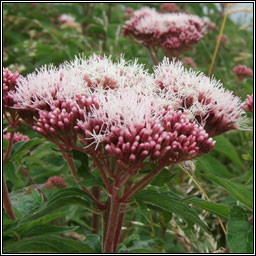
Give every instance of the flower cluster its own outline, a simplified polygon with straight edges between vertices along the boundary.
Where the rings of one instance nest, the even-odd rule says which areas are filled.
[[[216,39],[216,41],[218,41],[220,37],[220,43],[223,44],[227,43],[229,40],[227,35],[223,34],[221,36],[217,36]]]
[[[13,100],[11,96],[10,97],[9,92],[14,91],[15,91],[15,86],[17,82],[20,77],[20,74],[17,72],[12,73],[9,69],[5,68],[3,70],[3,104],[4,108],[9,108],[13,106]]]
[[[192,59],[194,58],[188,57],[184,57],[182,60],[183,65],[186,66],[193,68],[196,68],[197,66],[194,60]]]
[[[242,128],[242,127],[245,122],[244,111],[240,108],[241,104],[241,100],[230,92],[224,89],[222,84],[220,82],[210,78],[201,73],[196,72],[191,69],[189,70],[185,70],[181,63],[173,61],[170,63],[167,57],[159,66],[155,67],[155,76],[156,82],[163,93],[164,97],[168,97],[172,102],[176,100],[176,109],[181,110],[190,120],[194,120],[199,124],[204,127],[209,136],[213,137],[230,130]]]
[[[29,137],[25,135],[23,135],[23,134],[19,132],[15,132],[14,135],[13,139],[13,143],[19,142],[22,141],[29,141]],[[10,139],[11,133],[9,132],[3,135],[4,140],[5,139],[9,141]]]
[[[198,16],[182,13],[159,13],[154,9],[145,7],[135,12],[134,13],[133,17],[125,23],[123,33],[124,36],[129,36],[133,38],[138,42],[146,46],[147,48],[152,47],[160,47],[169,54],[167,55],[175,56],[179,55],[185,51],[185,50],[189,49],[203,37],[203,27],[204,25],[202,21]]]
[[[160,12],[162,13],[166,13],[179,12],[179,8],[176,4],[172,3],[164,3],[160,5]]]
[[[233,71],[239,80],[239,81],[243,81],[244,79],[248,77],[252,77],[253,75],[253,73],[252,69],[251,69],[248,67],[244,65],[239,65],[235,67],[234,66]]]
[[[62,24],[61,27],[62,28],[73,28],[77,30],[79,32],[83,31],[82,30],[81,25],[75,21],[75,18],[71,16],[66,14],[63,14],[58,17],[59,22]]]
[[[50,177],[47,181],[44,186],[45,188],[50,189],[57,187],[63,187],[63,188],[67,187],[67,185],[65,181],[59,176],[53,176],[51,177]]]
[[[245,111],[253,113],[253,95],[247,95],[247,97],[243,105],[241,106]]]
[[[149,74],[141,64],[127,62],[121,57],[119,62],[114,63],[108,58],[94,55],[87,59],[78,57],[75,61],[65,63],[58,68],[51,66],[45,67],[21,79],[17,83],[16,91],[12,96],[15,101],[15,106],[23,117],[33,129],[59,145],[65,145],[67,149],[78,147],[78,140],[83,146],[82,150],[104,162],[108,157],[115,159],[120,168],[128,172],[142,168],[146,162],[156,161],[163,166],[196,158],[212,149],[215,142],[210,138],[228,130],[239,128],[243,118],[240,100],[229,92],[225,91],[220,83],[201,74],[198,74],[191,70],[186,71],[180,62],[169,62],[165,60],[154,70],[154,74]]]
[[[205,29],[213,31],[216,31],[217,29],[217,28],[216,24],[212,23],[210,19],[207,17],[202,17],[202,22],[204,23]]]

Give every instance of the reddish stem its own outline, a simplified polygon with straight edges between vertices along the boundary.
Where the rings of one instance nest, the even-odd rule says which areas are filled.
[[[76,167],[73,160],[72,156],[68,153],[62,153],[68,164],[72,173],[73,177],[74,178],[76,182],[78,182],[77,179],[77,172]]]
[[[102,248],[104,248],[105,240],[106,240],[106,236],[108,228],[108,224],[110,209],[110,199],[109,197],[106,203],[107,207],[103,213],[102,224]]]
[[[5,156],[4,160],[3,161],[4,165],[6,163],[8,159],[11,152],[12,146],[13,145],[14,133],[12,130],[10,133],[10,137],[7,150]]]
[[[125,217],[125,212],[121,212],[119,215],[118,219],[117,224],[114,240],[113,249],[113,253],[116,253],[117,248],[119,243],[121,231]]]
[[[93,213],[93,222],[92,226],[93,228],[92,233],[94,234],[98,234],[99,226],[99,215],[95,213]],[[97,188],[96,186],[92,188],[92,193],[94,197],[98,200],[100,195],[100,191],[98,186]]]
[[[146,47],[148,51],[154,65],[157,65],[158,64],[155,58],[154,57],[150,47]]]
[[[98,157],[96,157],[92,154],[90,154],[93,159],[94,162],[101,175],[106,187],[108,193],[111,194],[112,192],[112,188],[106,175],[104,169],[103,169],[101,164],[97,158]]]
[[[10,218],[14,220],[16,219],[12,206],[9,196],[8,189],[3,175],[3,201],[6,212],[10,217]]]
[[[104,244],[104,248],[103,249],[104,253],[113,253],[114,251],[114,240],[117,228],[117,221],[119,217],[120,209],[120,204],[118,195],[119,191],[119,189],[113,186],[111,201],[111,205],[110,210],[108,222],[108,227]]]
[[[125,195],[121,198],[121,202],[125,202],[129,199],[138,191],[142,189],[147,186],[150,181],[155,177],[157,176],[164,166],[165,165],[161,165],[156,168],[156,169],[152,171],[141,180],[128,190],[128,192],[124,194]]]

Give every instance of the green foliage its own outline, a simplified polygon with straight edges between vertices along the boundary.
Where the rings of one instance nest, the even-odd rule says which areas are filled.
[[[211,200],[205,200],[198,188],[187,175],[178,167],[164,169],[151,183],[148,188],[135,194],[134,200],[127,206],[127,210],[118,253],[205,253],[212,252],[221,247],[229,249],[230,253],[253,253],[253,228],[248,221],[253,209],[253,133],[249,131],[231,131],[215,138],[216,144],[212,152],[198,159],[188,167],[190,174],[194,175]],[[98,234],[92,234],[93,213],[100,214],[91,196],[78,186],[84,186],[92,192],[96,185],[100,190],[101,201],[106,203],[107,195],[99,172],[87,155],[74,150],[67,152],[72,154],[77,171],[77,184],[73,178],[60,150],[56,150],[56,145],[39,135],[31,128],[24,124],[17,130],[30,137],[30,141],[19,142],[14,144],[8,160],[3,166],[3,173],[10,193],[10,197],[17,220],[12,220],[3,210],[3,253],[102,253],[101,220]],[[42,65],[51,63],[55,65],[74,59],[74,55],[84,54],[88,56],[94,53],[101,55],[112,55],[115,60],[123,53],[126,60],[136,59],[152,72],[153,64],[146,49],[142,45],[122,36],[122,27],[126,20],[125,11],[127,7],[137,10],[144,6],[149,6],[160,10],[160,3],[3,3],[3,66],[26,75]],[[248,78],[239,84],[232,70],[235,65],[242,64],[253,68],[253,37],[251,31],[242,29],[228,17],[224,31],[228,38],[228,42],[220,45],[213,71],[214,76],[222,81],[225,88],[232,91],[243,99],[253,92],[252,79]],[[176,3],[181,10],[209,18],[217,27],[217,31],[208,31],[197,45],[190,51],[185,52],[180,58],[192,57],[197,65],[196,71],[207,73],[210,65],[223,17],[221,12],[214,3]],[[49,177],[59,175],[67,183],[68,188],[46,188],[45,184]],[[74,27],[63,26],[58,18],[62,14],[72,15],[78,25]],[[220,217],[227,230],[227,236],[224,235],[216,216]],[[154,164],[150,164],[140,175],[146,175],[152,171]],[[8,147],[8,141],[3,138],[4,155]],[[8,123],[4,117],[2,126],[8,131]],[[135,182],[141,176],[135,175]],[[160,52],[160,60],[165,56]],[[29,174],[24,176],[24,169]],[[72,235],[78,240],[71,239]]]
[[[253,208],[253,196],[250,190],[248,190],[248,188],[240,184],[238,184],[231,182],[228,180],[212,175],[206,175],[203,177],[205,177],[221,186],[231,194],[238,200],[243,203],[251,209]]]
[[[242,208],[238,206],[235,206],[230,209],[230,216],[227,228],[228,233],[227,234],[227,242],[229,246],[230,250],[230,253],[253,253],[253,228],[251,224],[249,223],[247,214],[246,213]]]

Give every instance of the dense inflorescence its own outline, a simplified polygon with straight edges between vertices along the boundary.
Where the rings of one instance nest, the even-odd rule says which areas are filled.
[[[247,97],[245,101],[241,107],[246,111],[249,112],[253,113],[253,95],[247,95]]]
[[[253,75],[253,73],[252,69],[251,69],[248,67],[244,65],[239,65],[235,67],[234,66],[233,71],[239,80],[239,81],[243,81],[244,79],[248,77],[252,77]]]
[[[160,5],[160,12],[162,13],[166,13],[179,12],[179,8],[176,4],[172,3],[164,3]]]
[[[17,82],[20,77],[20,74],[17,72],[12,73],[9,69],[5,68],[3,70],[3,104],[4,108],[8,108],[12,107],[14,102],[13,101],[12,97],[9,94],[10,91],[15,91],[15,86]]]
[[[183,65],[186,66],[193,68],[196,68],[197,66],[194,60],[192,59],[194,58],[188,57],[184,57],[182,60]]]
[[[170,63],[168,59],[165,59],[159,66],[155,68],[155,76],[156,82],[164,95],[167,98],[169,93],[170,101],[177,101],[177,109],[182,110],[185,115],[191,120],[193,119],[203,127],[211,137],[213,137],[230,130],[242,128],[245,120],[244,112],[241,108],[241,100],[230,92],[224,89],[223,85],[220,82],[210,78],[201,73],[196,72],[191,69],[189,70],[185,70],[181,63],[174,61]]]
[[[203,37],[203,30],[204,24],[198,16],[189,14],[181,13],[159,13],[154,9],[145,7],[135,12],[134,13],[133,17],[125,23],[123,33],[124,36],[129,36],[135,39],[137,42],[142,44],[148,48],[152,47],[156,47],[161,48],[166,52],[168,56],[176,56],[191,48],[195,44]]]
[[[79,58],[74,61],[65,63],[58,68],[51,66],[43,68],[21,79],[17,83],[16,92],[11,95],[15,101],[15,106],[22,116],[34,130],[40,133],[64,149],[79,149],[105,162],[110,156],[125,171],[132,172],[143,167],[145,163],[156,161],[163,166],[196,158],[210,151],[213,147],[215,142],[210,138],[229,130],[239,128],[243,118],[240,100],[229,92],[225,91],[220,83],[201,74],[198,74],[191,70],[185,70],[181,63],[174,61],[170,63],[166,60],[155,68],[153,75],[149,74],[142,66],[136,63],[126,62],[121,58],[119,62],[114,63],[108,58],[95,55],[87,59]],[[230,103],[226,105],[227,99]]]
[[[14,143],[22,141],[29,141],[29,137],[19,132],[15,132],[13,138],[13,143]],[[5,139],[9,141],[11,136],[11,133],[9,132],[3,135],[4,140]]]

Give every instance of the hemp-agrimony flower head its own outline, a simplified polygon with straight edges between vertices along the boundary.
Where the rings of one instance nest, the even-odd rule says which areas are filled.
[[[203,36],[203,27],[204,25],[202,21],[198,16],[189,14],[181,13],[159,13],[154,9],[145,7],[135,12],[134,13],[133,17],[125,23],[123,33],[124,36],[129,36],[135,39],[139,43],[143,44],[147,47],[158,47],[163,48],[164,51],[168,53],[169,56],[176,56],[181,54],[185,51],[189,49],[200,40]]]
[[[19,73],[17,72],[12,73],[9,69],[5,68],[3,70],[3,104],[4,108],[9,108],[13,106],[14,102],[12,97],[9,93],[13,91],[15,91],[15,86],[17,82],[20,78],[21,77]]]
[[[14,135],[13,139],[13,143],[19,142],[22,141],[29,141],[29,137],[19,132],[15,132]],[[9,141],[11,136],[11,133],[9,132],[3,135],[4,140],[5,139]]]
[[[249,112],[253,113],[253,94],[251,95],[247,95],[247,97],[245,101],[241,107],[246,111]]]
[[[220,81],[216,81],[214,78],[210,78],[203,74],[190,69],[191,70],[185,70],[181,62],[173,61],[170,63],[167,58],[155,68],[155,80],[159,87],[160,93],[171,102],[177,101],[176,110],[182,110],[184,115],[185,115],[191,120],[195,121],[202,126],[211,137],[213,137],[227,131],[242,128],[245,121],[244,112],[241,108],[241,99],[225,89]]]
[[[248,67],[244,65],[239,65],[235,67],[234,66],[233,71],[239,80],[239,81],[243,81],[244,79],[248,77],[252,77],[253,75],[253,73],[252,69],[251,69]]]

